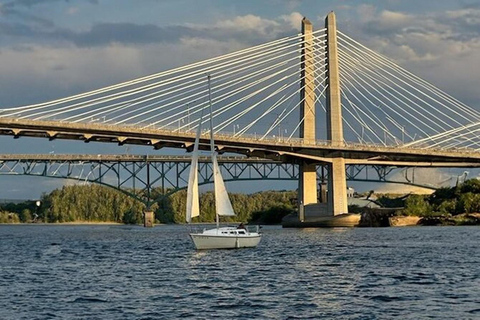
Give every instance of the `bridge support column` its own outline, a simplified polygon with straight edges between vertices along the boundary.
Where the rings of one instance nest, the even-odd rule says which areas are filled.
[[[303,39],[302,50],[301,87],[300,96],[301,100],[300,113],[300,137],[306,143],[315,143],[315,94],[314,89],[315,87],[314,68],[313,35],[312,37],[313,27],[308,19],[304,18],[302,21],[302,27]],[[304,162],[301,162],[299,167],[300,173],[298,198],[299,210],[299,216],[300,220],[304,220],[302,213],[303,206],[317,203],[316,165]]]
[[[344,146],[343,129],[341,103],[339,70],[335,14],[331,12],[326,16],[325,25],[327,29],[327,73],[326,77],[327,93],[327,99],[326,103],[327,107],[327,140],[330,140],[332,146],[340,148]],[[338,154],[333,160],[329,168],[328,183],[329,191],[328,195],[329,209],[330,214],[336,215],[348,212],[346,188],[345,160],[339,151]]]
[[[326,183],[322,181],[320,184],[320,196],[319,194],[320,203],[327,203],[327,183]]]
[[[328,212],[334,215],[340,215],[338,214],[348,213],[347,192],[346,179],[345,164],[345,160],[341,157],[336,158],[332,158],[332,162],[329,166],[330,175],[328,181]]]
[[[144,227],[153,227],[154,225],[154,212],[152,211],[145,211],[144,214]]]

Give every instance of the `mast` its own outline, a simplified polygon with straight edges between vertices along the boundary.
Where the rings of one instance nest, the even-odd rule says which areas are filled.
[[[210,118],[210,145],[211,149],[212,167],[214,171],[215,171],[215,166],[214,168],[213,164],[216,160],[216,154],[214,145],[213,128],[213,110],[211,96],[211,79],[210,75],[207,75],[208,85],[208,96],[209,100]],[[216,216],[216,222],[217,230],[218,232],[219,224],[219,219],[218,208],[215,208]],[[215,172],[214,173],[214,185],[217,183],[216,178]],[[216,196],[218,195],[214,194],[215,198],[218,197]]]

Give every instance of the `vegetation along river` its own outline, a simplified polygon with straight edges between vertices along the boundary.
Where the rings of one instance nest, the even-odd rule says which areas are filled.
[[[256,249],[195,251],[189,238],[187,226],[161,225],[150,229],[137,226],[111,225],[0,225],[0,319],[311,319],[480,319],[480,249],[480,230],[479,226],[388,228],[321,229],[283,229],[277,226],[263,227],[263,240]]]

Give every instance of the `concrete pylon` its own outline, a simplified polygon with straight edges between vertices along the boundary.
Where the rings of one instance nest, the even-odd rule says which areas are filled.
[[[327,63],[326,83],[327,87],[327,99],[326,103],[327,117],[327,140],[331,141],[332,146],[339,147],[344,146],[342,115],[341,105],[340,86],[339,69],[338,58],[336,21],[334,12],[330,12],[327,16],[325,21],[325,25],[327,29],[327,45],[326,49]],[[334,157],[329,167],[328,184],[328,209],[334,216],[340,214],[348,212],[347,196],[346,189],[346,182],[345,161],[340,153],[338,157]]]
[[[307,18],[302,19],[302,31],[303,37],[302,46],[301,87],[300,96],[301,100],[300,113],[300,138],[302,138],[304,143],[309,143],[314,144],[316,139],[315,134],[315,100],[314,83],[315,79],[314,74],[315,69],[314,64],[313,27],[311,23]],[[299,206],[317,203],[316,165],[302,161],[299,166],[300,174],[298,194]],[[304,221],[303,208],[299,212],[300,221]]]

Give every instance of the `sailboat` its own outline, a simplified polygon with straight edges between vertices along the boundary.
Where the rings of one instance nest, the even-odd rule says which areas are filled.
[[[189,234],[197,250],[210,249],[231,249],[252,247],[256,247],[261,239],[261,235],[258,230],[258,225],[255,232],[251,232],[242,225],[238,227],[227,226],[225,227],[220,227],[219,220],[219,216],[234,216],[235,214],[226,189],[217,160],[217,153],[214,147],[212,109],[210,83],[210,76],[208,76],[208,90],[210,113],[210,139],[211,157],[213,169],[216,216],[216,227],[212,229],[204,229],[202,232]],[[203,118],[202,112],[196,134],[190,169],[187,193],[186,222],[190,223],[192,218],[198,216],[200,212],[199,205],[198,178],[198,165],[199,143],[201,132],[201,126]]]

